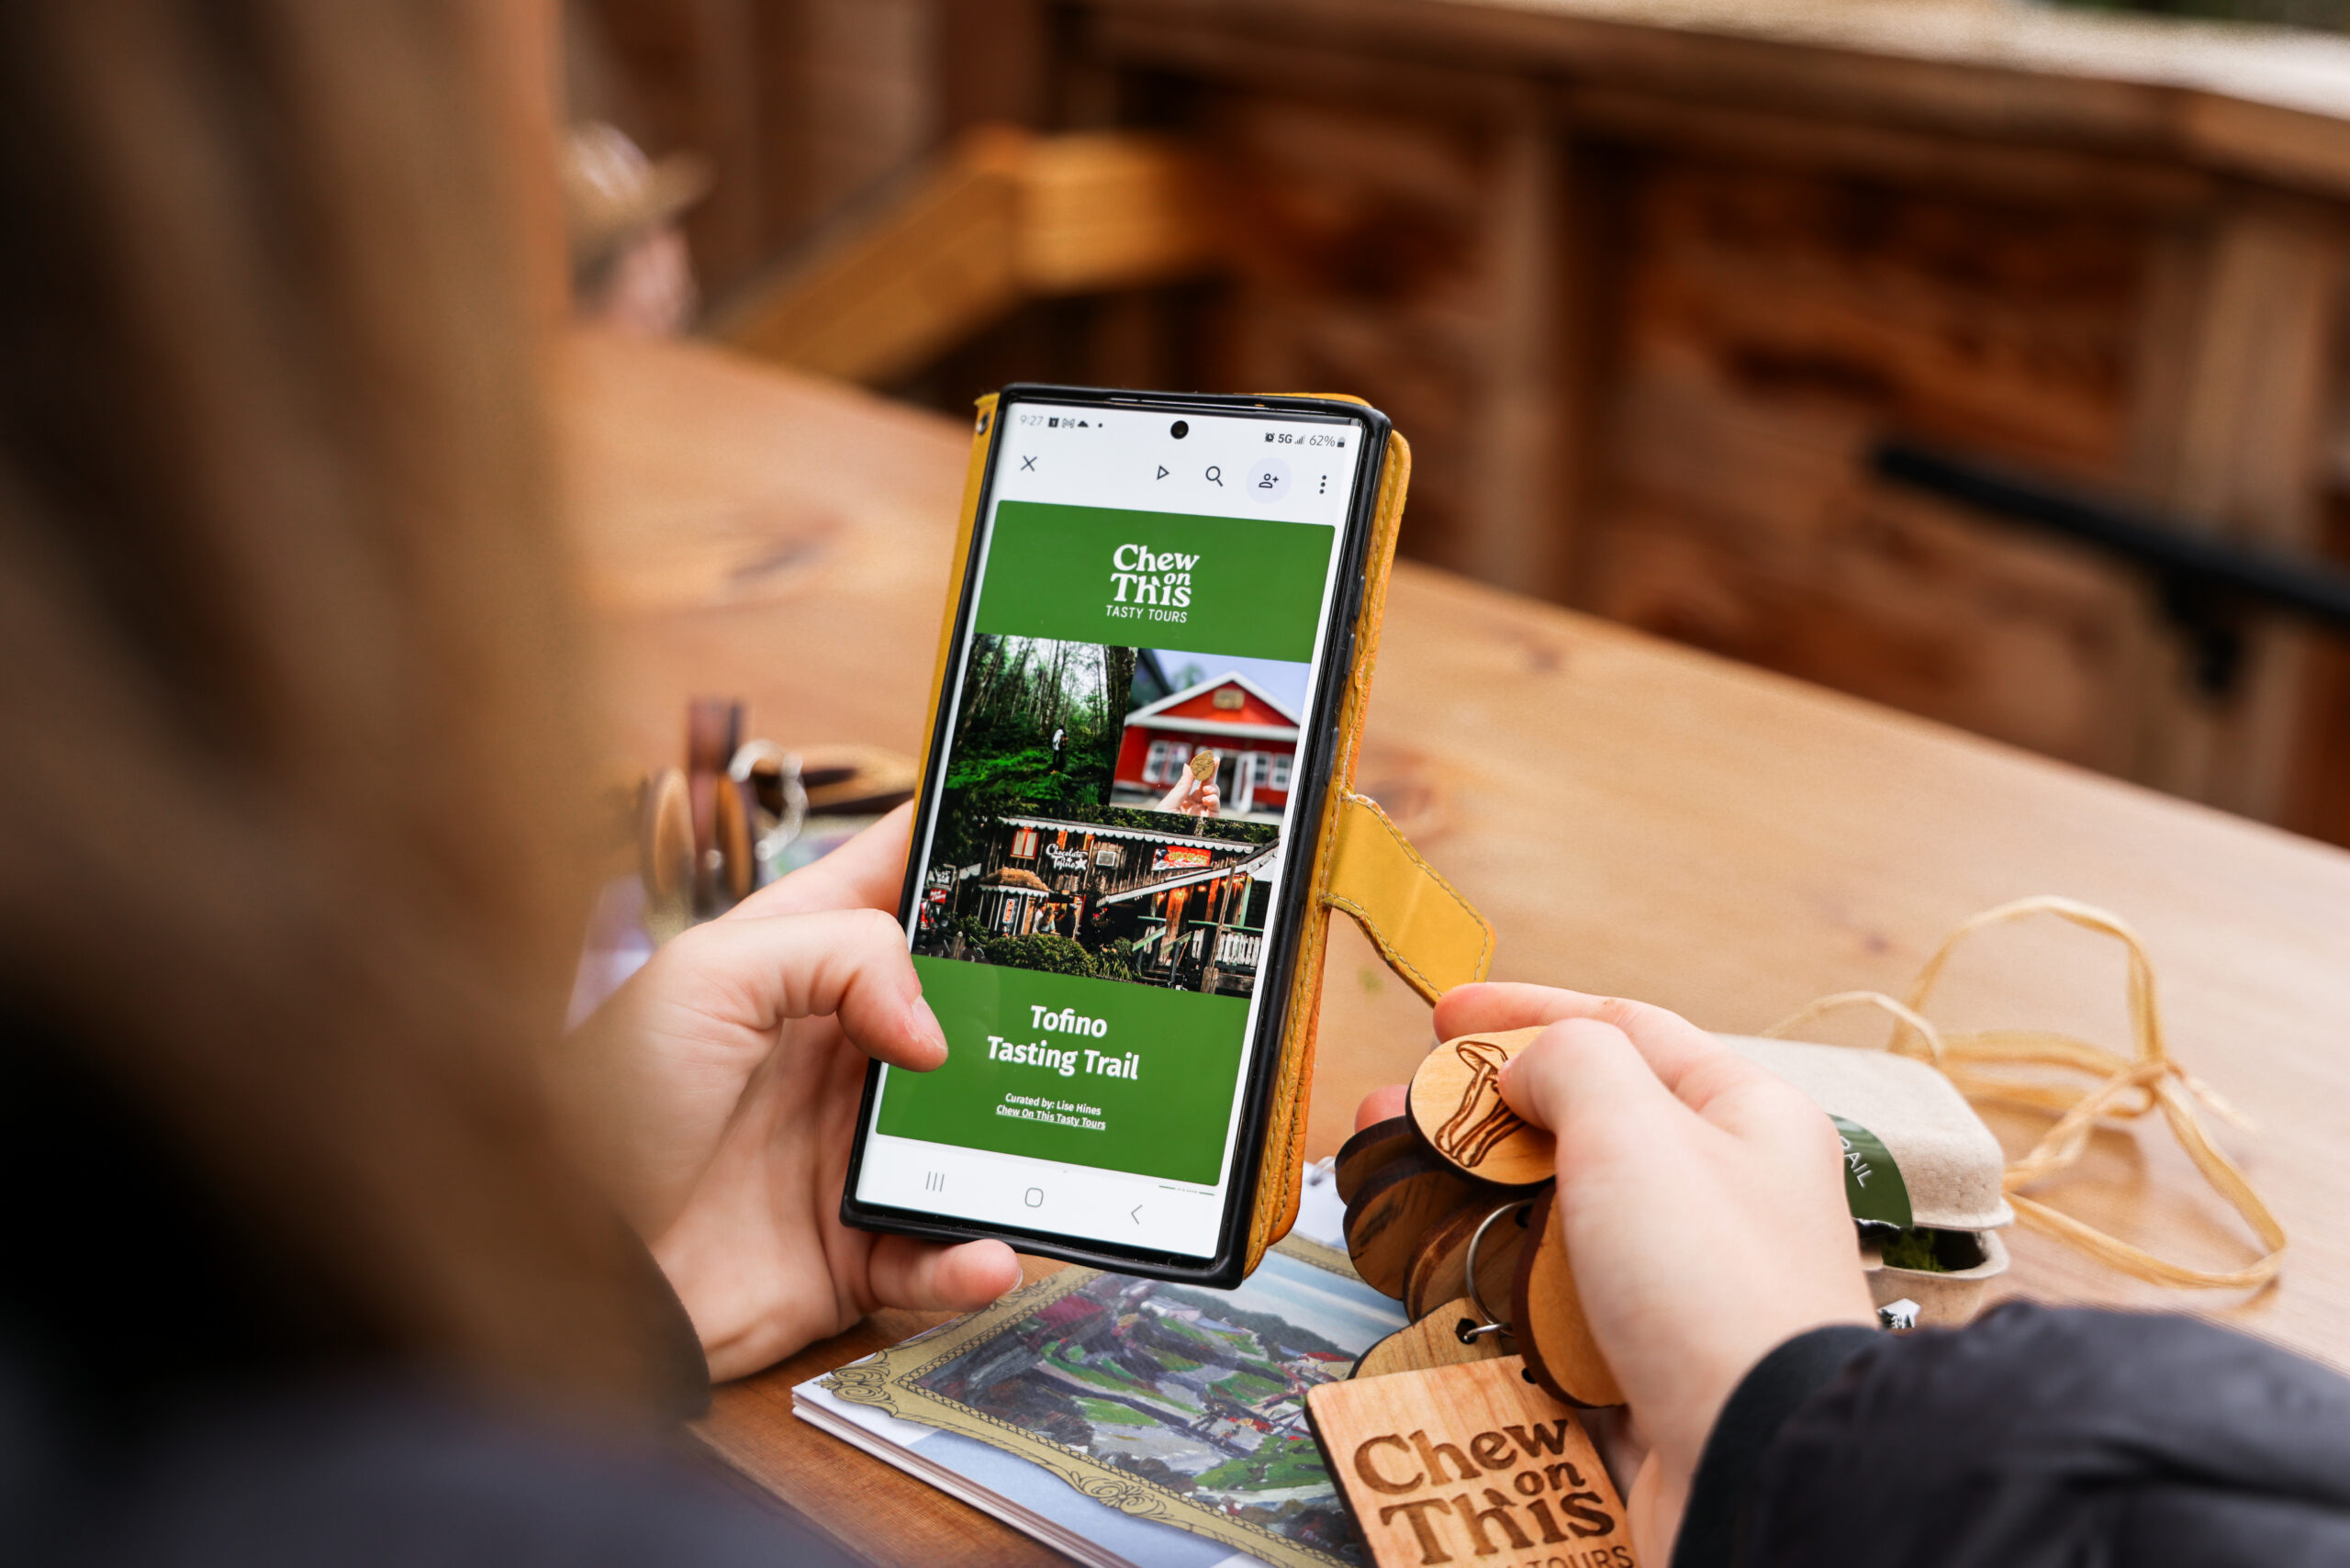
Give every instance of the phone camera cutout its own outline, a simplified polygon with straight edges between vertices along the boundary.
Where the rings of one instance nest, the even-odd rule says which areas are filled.
[[[1173,422],[1169,432],[1173,439],[1181,440],[1185,438],[1188,434],[1190,428],[1187,421],[1180,420]]]

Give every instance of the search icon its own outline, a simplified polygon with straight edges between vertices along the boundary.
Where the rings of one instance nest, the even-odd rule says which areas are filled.
[[[1223,484],[1220,466],[1211,465],[1205,471],[1205,476],[1208,480],[1216,484],[1221,487]]]

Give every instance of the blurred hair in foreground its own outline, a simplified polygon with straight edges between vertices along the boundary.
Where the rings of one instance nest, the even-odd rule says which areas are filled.
[[[543,413],[521,216],[534,200],[520,8],[440,0],[50,0],[0,10],[0,1083],[72,1084],[194,1171],[308,1353],[406,1357],[515,1387],[627,1398],[650,1391],[665,1300],[640,1249],[561,1161],[539,1103],[533,1054],[553,1041],[582,902],[572,804],[580,721]],[[168,1277],[125,1303],[96,1298],[138,1275],[162,1193],[106,1191],[122,1151],[58,1145],[17,1263],[121,1321],[130,1360],[173,1335]],[[43,1249],[95,1223],[118,1273],[87,1278]]]

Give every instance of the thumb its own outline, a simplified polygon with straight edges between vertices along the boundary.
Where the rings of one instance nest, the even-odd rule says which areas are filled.
[[[676,1004],[757,1036],[771,1037],[786,1022],[834,1014],[849,1039],[867,1054],[892,1065],[925,1072],[943,1063],[947,1042],[923,998],[900,928],[890,915],[867,908],[707,922],[677,936],[656,956],[665,975],[685,974],[690,982],[674,987]]]
[[[1575,1119],[1604,1115],[1613,1120],[1643,1119],[1682,1109],[1628,1034],[1613,1025],[1591,1018],[1570,1018],[1551,1025],[1505,1068],[1498,1088],[1510,1107],[1528,1121],[1566,1137]]]
[[[868,1287],[872,1300],[880,1305],[921,1310],[970,1311],[990,1304],[1021,1283],[1022,1270],[1016,1256],[1003,1241],[986,1240],[943,1246],[901,1236],[883,1236],[875,1240],[868,1260]]]

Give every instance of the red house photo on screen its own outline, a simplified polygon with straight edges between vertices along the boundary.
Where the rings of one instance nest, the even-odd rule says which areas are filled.
[[[1278,822],[1288,801],[1299,734],[1297,715],[1244,673],[1226,671],[1136,708],[1127,714],[1113,777],[1112,803],[1140,808],[1154,805],[1179,781],[1194,753],[1208,749],[1218,756],[1216,780],[1223,817]]]

